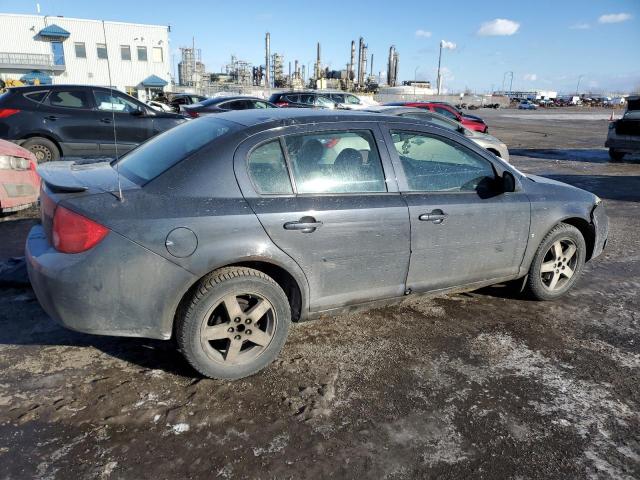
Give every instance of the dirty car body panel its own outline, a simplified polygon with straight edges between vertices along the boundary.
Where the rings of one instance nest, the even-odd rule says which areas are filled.
[[[182,301],[206,274],[226,265],[270,266],[288,274],[299,288],[300,319],[384,299],[400,298],[412,288],[416,291],[438,291],[483,285],[524,276],[542,237],[559,221],[579,218],[593,233],[591,257],[601,253],[607,234],[606,214],[595,195],[554,181],[528,177],[470,141],[447,130],[415,120],[375,114],[287,109],[271,109],[224,113],[191,121],[159,135],[113,164],[74,165],[68,161],[42,167],[43,186],[42,225],[34,227],[26,243],[28,271],[38,299],[48,314],[70,328],[91,333],[170,339],[176,313]],[[261,194],[247,168],[248,155],[264,142],[278,142],[290,167],[288,140],[301,135],[366,131],[379,157],[384,182],[376,192],[304,194],[291,171],[292,191],[286,194]],[[508,172],[516,178],[516,192],[491,194],[410,192],[390,131],[407,130],[457,143],[488,164],[497,180]],[[63,253],[54,247],[52,220],[61,207],[109,229],[100,243],[81,253]],[[417,216],[439,209],[447,210],[450,216],[441,224],[421,221]],[[358,150],[348,141],[343,150]],[[447,271],[444,267],[447,256],[453,260]],[[323,144],[327,149],[338,141]]]

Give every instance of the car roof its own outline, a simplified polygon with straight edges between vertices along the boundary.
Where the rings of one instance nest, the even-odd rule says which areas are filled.
[[[32,85],[24,86],[8,87],[9,90],[16,91],[30,91],[47,89],[48,90],[54,89],[77,88],[86,88],[106,90],[112,90],[117,91],[123,93],[118,88],[93,85],[79,84],[56,84],[54,85],[50,84],[48,85]]]
[[[384,105],[372,105],[359,111],[378,113],[383,113],[391,115],[398,115],[402,113],[410,113],[418,111],[418,112],[428,114],[433,114],[433,112],[427,111],[413,107],[408,107],[400,105],[399,106],[386,104]]]
[[[206,99],[209,105],[226,101],[243,100],[257,100],[267,102],[269,101],[258,97],[248,96],[221,96],[219,97],[215,97]]]
[[[216,115],[216,118],[224,119],[247,127],[260,125],[271,124],[266,128],[296,124],[306,124],[332,122],[347,121],[357,121],[364,122],[368,121],[377,122],[383,120],[395,122],[405,121],[415,123],[422,123],[418,120],[401,117],[382,115],[378,113],[351,110],[341,111],[318,109],[299,109],[275,108],[273,109],[258,109],[240,110],[227,112]]]

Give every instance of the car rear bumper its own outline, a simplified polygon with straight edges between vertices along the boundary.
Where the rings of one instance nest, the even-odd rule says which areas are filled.
[[[595,231],[594,246],[591,258],[595,258],[601,254],[606,246],[609,230],[609,220],[604,206],[601,202],[599,205],[595,206],[592,212],[592,220]]]
[[[167,339],[171,337],[173,318],[181,296],[196,278],[182,268],[113,232],[107,235],[103,241],[91,250],[77,254],[64,254],[57,251],[51,246],[41,225],[35,225],[30,232],[26,244],[27,271],[34,291],[42,307],[53,319],[69,329],[92,334]]]

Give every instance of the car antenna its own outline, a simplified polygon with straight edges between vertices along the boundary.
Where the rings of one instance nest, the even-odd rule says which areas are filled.
[[[119,159],[117,143],[117,135],[115,111],[113,101],[113,87],[111,75],[109,54],[107,48],[107,63],[109,83],[109,88],[111,103],[112,101],[111,107],[113,131],[114,140],[115,156],[115,164],[117,176],[118,192],[117,199],[122,202],[124,200],[123,197],[121,185],[121,180],[119,172]],[[102,22],[103,36],[105,44],[105,48],[107,47],[107,43],[106,34],[105,23],[103,19]]]

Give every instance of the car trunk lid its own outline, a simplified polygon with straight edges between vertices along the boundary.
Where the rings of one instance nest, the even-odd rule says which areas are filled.
[[[49,162],[39,165],[37,170],[42,180],[41,195],[41,221],[50,243],[52,239],[52,231],[53,217],[58,203],[65,199],[81,196],[108,193],[118,194],[119,188],[123,191],[140,188],[140,187],[118,173],[110,163],[104,162],[85,164],[80,164],[70,161],[62,161],[58,162]]]

